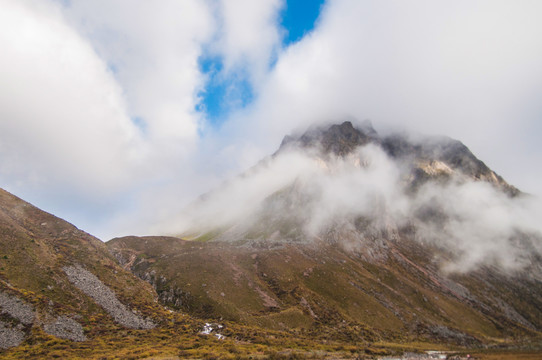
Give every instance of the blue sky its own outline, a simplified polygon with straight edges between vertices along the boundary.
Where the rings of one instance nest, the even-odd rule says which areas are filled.
[[[196,110],[205,112],[210,123],[214,126],[218,126],[227,119],[228,115],[239,108],[243,108],[253,101],[255,94],[247,74],[242,71],[227,75],[223,74],[223,58],[212,54],[203,54],[199,60],[199,66],[202,72],[208,76],[205,87],[200,93],[201,103],[197,105]],[[314,28],[324,2],[323,0],[306,1],[302,0],[287,0],[279,14],[279,23],[283,31],[281,33],[282,37],[281,46],[285,48],[300,40]],[[276,62],[276,58],[271,58],[268,65],[270,70]]]
[[[323,0],[306,1],[302,0],[288,0],[284,9],[281,13],[281,25],[286,31],[283,41],[283,45],[287,46],[302,39],[302,37],[312,30],[317,20],[324,2]]]

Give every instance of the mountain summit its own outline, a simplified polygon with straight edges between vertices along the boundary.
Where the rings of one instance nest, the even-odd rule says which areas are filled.
[[[541,234],[536,215],[528,213],[529,199],[486,166],[461,142],[444,137],[414,137],[404,134],[380,136],[367,121],[358,125],[348,121],[340,124],[311,128],[302,135],[285,137],[278,151],[238,177],[202,197],[175,219],[183,228],[178,238],[115,238],[106,244],[125,267],[154,286],[163,304],[204,317],[221,318],[279,330],[300,332],[318,338],[364,341],[422,341],[453,343],[468,346],[492,343],[497,338],[538,337],[542,328],[542,285]]]
[[[368,120],[357,126],[347,120],[341,124],[314,127],[299,136],[286,136],[277,151],[237,178],[203,196],[171,223],[182,224],[176,232],[192,237],[201,235],[224,241],[299,241],[304,242],[327,238],[328,231],[341,223],[358,223],[362,219],[367,226],[359,230],[375,232],[386,228],[388,232],[407,223],[416,223],[417,229],[434,227],[433,221],[445,222],[463,214],[455,214],[459,209],[456,205],[467,206],[466,191],[472,191],[473,199],[485,196],[489,202],[504,196],[504,202],[521,195],[520,191],[508,183],[483,163],[461,142],[445,137],[411,136],[407,134],[379,135]]]
[[[413,137],[406,134],[397,134],[381,137],[375,130],[369,120],[365,120],[355,127],[351,121],[346,121],[341,124],[335,124],[328,127],[322,126],[311,128],[299,137],[285,136],[277,153],[294,148],[318,148],[325,154],[331,154],[339,156],[345,156],[370,143],[374,144],[382,148],[390,158],[407,162],[417,184],[431,176],[455,173],[464,175],[476,180],[487,181],[502,189],[510,195],[515,196],[519,194],[519,190],[510,185],[488,167],[480,160],[462,142],[442,136],[425,137],[421,136]]]
[[[542,231],[532,199],[505,182],[460,142],[449,138],[400,135],[381,136],[367,123],[349,122],[311,128],[302,135],[286,137],[278,151],[217,189],[199,198],[181,214],[173,214],[176,236],[124,237],[106,243],[0,189],[0,355],[4,358],[101,358],[105,357],[142,358],[165,356],[199,358],[248,358],[263,351],[271,357],[354,358],[392,353],[391,349],[417,349],[502,346],[536,347],[542,340]]]
[[[374,130],[370,121],[365,121],[359,128],[355,128],[350,121],[346,121],[339,125],[337,124],[327,127],[316,127],[309,130],[299,137],[287,136],[284,138],[278,151],[294,146],[298,146],[306,148],[315,147],[321,147],[324,152],[328,153],[332,153],[336,155],[345,155],[352,152],[358,147],[365,145],[372,141],[378,141],[377,132]]]

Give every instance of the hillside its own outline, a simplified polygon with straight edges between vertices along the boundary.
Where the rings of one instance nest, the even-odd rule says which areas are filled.
[[[539,344],[542,327],[542,278],[539,233],[531,228],[503,227],[484,217],[478,201],[489,211],[494,198],[505,207],[523,201],[526,196],[495,173],[458,141],[441,137],[419,137],[414,139],[404,134],[380,137],[368,122],[355,126],[350,121],[337,125],[310,129],[304,134],[286,137],[277,152],[244,174],[196,201],[178,220],[188,225],[182,235],[175,237],[130,237],[113,239],[106,244],[124,267],[154,286],[162,303],[199,317],[231,320],[240,323],[303,334],[316,338],[355,342],[407,342],[423,341],[471,347],[492,344]]]
[[[359,252],[348,252],[337,245],[321,244],[317,246],[294,244],[268,246],[242,245],[220,242],[197,242],[166,238],[121,238],[112,240],[108,244],[122,262],[137,275],[154,286],[163,304],[203,318],[225,319],[278,330],[295,329],[301,333],[328,339],[371,342],[384,341],[402,342],[419,340],[474,346],[500,339],[519,341],[525,337],[539,339],[542,324],[540,314],[542,287],[540,279],[533,279],[527,271],[509,276],[490,266],[467,274],[448,276],[442,274],[433,260],[433,254],[402,235],[394,241],[381,244],[382,249],[378,259],[367,261]]]
[[[158,296],[151,285],[124,270],[109,252],[104,243],[61,219],[45,212],[1,189],[0,192],[0,359],[128,359],[155,358],[166,359],[189,358],[224,359],[279,358],[295,358],[346,359],[424,349],[430,345],[408,344],[354,344],[349,341],[332,341],[312,338],[302,334],[261,328],[223,320],[216,323],[191,317],[182,312],[175,312],[158,304]]]
[[[528,210],[531,197],[514,188],[473,155],[463,143],[444,137],[380,136],[370,125],[347,122],[284,138],[278,151],[235,179],[196,200],[181,214],[171,214],[179,228],[176,236],[123,237],[104,242],[0,189],[0,357],[9,359],[32,358],[196,358],[237,359],[268,358],[371,359],[407,351],[446,350],[460,354],[477,348],[483,359],[489,349],[522,350],[525,359],[537,358],[542,347],[542,244],[539,228]],[[517,352],[503,354],[513,359]]]

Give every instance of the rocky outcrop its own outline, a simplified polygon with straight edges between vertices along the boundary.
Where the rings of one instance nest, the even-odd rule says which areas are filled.
[[[116,322],[126,327],[136,329],[147,329],[154,328],[155,324],[148,319],[144,319],[128,309],[127,307],[118,300],[114,292],[99,280],[95,275],[79,266],[67,266],[63,268],[70,282],[87,295],[94,299],[94,301],[107,311],[113,318]]]
[[[26,336],[26,331],[33,324],[35,317],[35,313],[33,307],[16,297],[0,291],[0,304],[1,314],[5,316],[7,321],[0,320],[0,349],[6,349],[20,345]]]
[[[504,191],[511,196],[516,196],[520,194],[519,190],[508,183],[474,155],[462,142],[443,136],[423,136],[411,137],[405,134],[397,134],[382,136],[375,131],[370,121],[365,121],[354,125],[349,121],[327,127],[316,127],[310,129],[300,136],[286,136],[283,140],[279,149],[275,155],[285,150],[293,148],[312,148],[320,150],[325,156],[330,154],[343,157],[353,152],[358,148],[371,143],[383,149],[390,157],[408,165],[411,186],[414,190],[429,180],[446,178],[452,175],[460,175],[473,180],[489,182]]]
[[[410,170],[412,187],[416,188],[431,179],[445,179],[452,175],[459,175],[472,180],[488,182],[504,191],[511,196],[516,196],[520,194],[519,190],[508,183],[474,155],[462,142],[443,136],[420,137],[412,139],[402,133],[381,138],[381,146],[390,157],[410,165]]]
[[[148,272],[146,271],[142,272],[134,271],[135,274],[142,279],[150,283],[156,291],[159,299],[161,303],[176,309],[182,309],[186,310],[190,309],[190,304],[195,301],[189,292],[173,285],[166,277],[157,275],[155,270]]]
[[[27,304],[19,299],[15,297],[2,292],[0,292],[0,306],[2,314],[7,314],[20,322],[25,325],[29,325],[33,323],[35,317],[35,313],[31,305]]]
[[[373,141],[377,141],[377,134],[368,120],[360,125],[361,130],[356,129],[350,121],[346,121],[341,124],[332,125],[326,129],[319,127],[311,129],[298,138],[290,136],[286,136],[283,140],[280,147],[279,152],[284,149],[295,146],[305,148],[318,147],[325,153],[332,153],[336,155],[343,156],[355,150],[357,147],[365,145]]]
[[[45,332],[51,335],[64,339],[75,341],[86,341],[87,339],[84,334],[83,327],[79,323],[72,319],[66,316],[59,316],[54,322],[46,324],[43,327]]]
[[[12,327],[5,323],[0,320],[0,349],[6,349],[17,346],[21,344],[25,337],[25,332],[23,331],[21,326]]]

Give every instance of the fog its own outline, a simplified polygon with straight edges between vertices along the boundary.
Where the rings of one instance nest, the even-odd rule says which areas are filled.
[[[484,265],[496,265],[506,271],[520,270],[529,264],[533,256],[542,253],[542,226],[539,220],[542,213],[539,200],[529,195],[510,196],[494,184],[484,181],[477,181],[455,170],[445,181],[434,179],[412,191],[412,173],[407,171],[409,164],[390,158],[379,145],[369,144],[343,157],[326,154],[315,148],[305,149],[294,148],[278,152],[275,156],[267,158],[242,175],[227,182],[217,189],[201,197],[181,214],[176,213],[158,228],[168,230],[171,234],[195,237],[210,232],[218,233],[217,241],[235,241],[245,239],[267,242],[332,242],[352,251],[378,253],[378,247],[389,241],[402,241],[405,228],[415,229],[412,238],[421,243],[435,246],[449,255],[438,261],[442,270],[448,272],[466,272]]]
[[[540,148],[542,80],[541,1],[460,0],[452,3],[421,0],[326,0],[313,27],[294,43],[283,43],[286,30],[280,20],[288,2],[283,0],[195,0],[150,2],[141,0],[124,1],[0,0],[0,82],[0,187],[104,240],[115,236],[156,234],[179,226],[183,219],[171,220],[191,200],[239,174],[275,150],[286,133],[347,115],[375,120],[379,127],[446,135],[460,140],[514,185],[527,192],[542,195],[542,152]],[[271,190],[298,178],[297,168],[264,178]],[[217,80],[224,90],[219,113],[215,118],[206,106]],[[218,219],[237,215],[235,198],[225,214],[215,214]],[[205,61],[216,62],[216,69],[208,71]],[[260,170],[274,173],[272,163]]]

